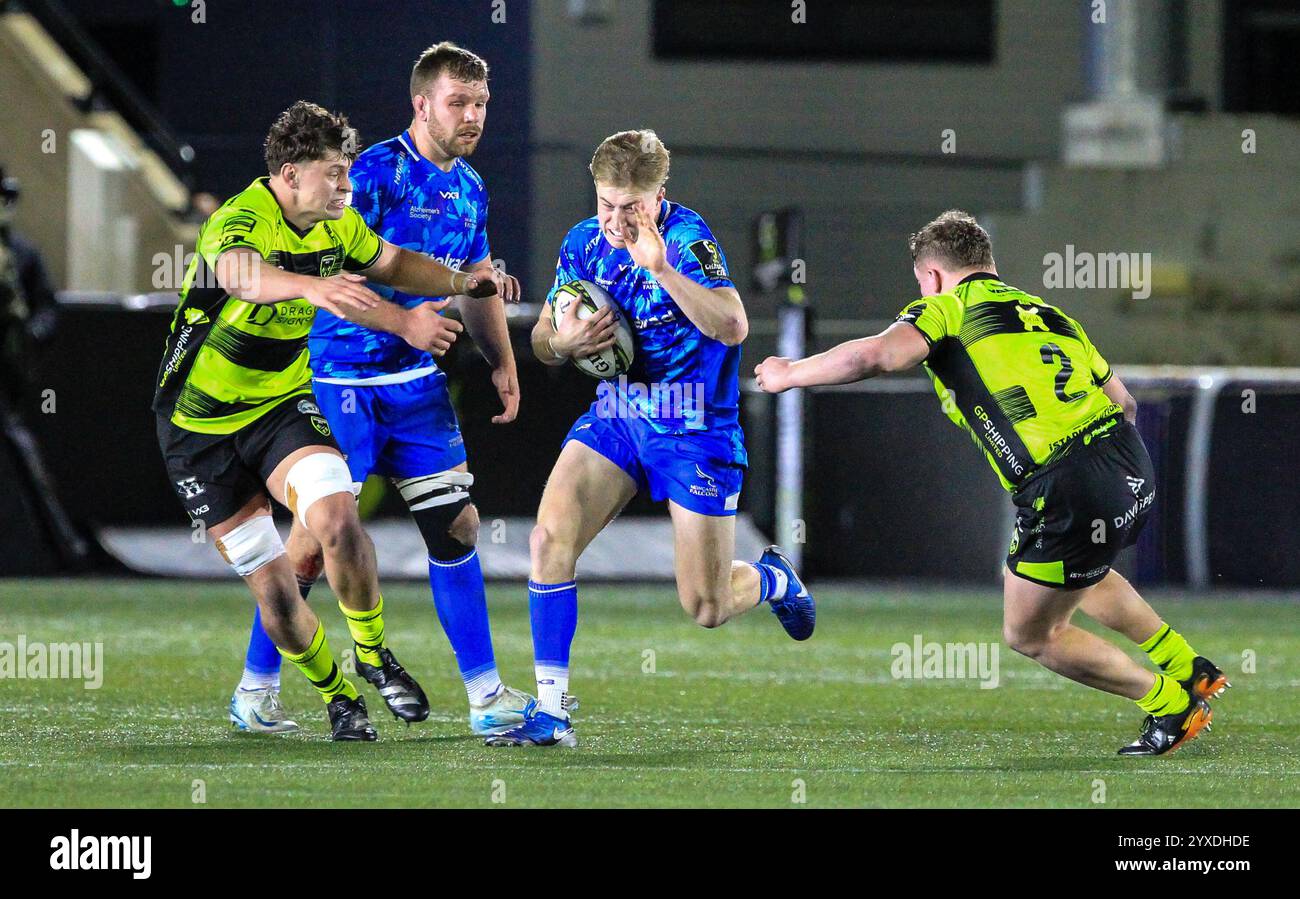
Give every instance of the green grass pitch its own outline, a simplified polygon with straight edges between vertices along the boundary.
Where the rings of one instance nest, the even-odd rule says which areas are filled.
[[[1164,759],[1119,759],[1114,750],[1134,737],[1142,717],[1133,704],[1067,682],[1000,646],[998,688],[981,690],[978,680],[893,678],[891,647],[898,643],[1000,641],[1000,597],[995,583],[982,591],[837,586],[820,588],[818,633],[805,645],[791,642],[764,608],[712,632],[693,625],[666,586],[590,586],[582,589],[572,688],[580,700],[577,750],[489,750],[467,732],[464,695],[424,586],[392,583],[385,589],[389,643],[426,688],[434,710],[429,721],[409,728],[391,719],[371,687],[361,685],[381,737],[377,745],[330,744],[323,706],[297,672],[286,666],[283,698],[305,728],[293,737],[259,737],[232,732],[224,709],[241,667],[252,602],[238,583],[143,580],[0,580],[0,642],[103,642],[104,680],[96,691],[75,680],[0,679],[0,806],[193,807],[200,793],[208,806],[466,806],[470,807],[713,806],[989,807],[1297,806],[1300,780],[1300,638],[1295,600],[1223,595],[1195,600],[1156,594],[1152,602],[1192,643],[1227,670],[1234,686],[1217,704],[1213,732]],[[523,586],[504,584],[489,588],[498,661],[508,683],[532,690],[531,647]],[[343,621],[327,588],[312,595],[336,653],[349,646]]]

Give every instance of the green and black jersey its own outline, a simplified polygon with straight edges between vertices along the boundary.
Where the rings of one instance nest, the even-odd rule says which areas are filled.
[[[1074,439],[1123,411],[1099,389],[1112,377],[1111,368],[1088,339],[1081,325],[1056,308],[999,280],[994,274],[976,273],[962,280],[951,292],[923,298],[908,305],[896,319],[916,326],[931,348],[924,364],[949,418],[969,432],[1009,491],[1017,489],[1039,469],[1068,453]]]
[[[316,308],[302,298],[262,305],[232,298],[216,281],[215,268],[219,255],[234,248],[254,249],[269,264],[297,274],[324,277],[368,268],[379,259],[383,243],[352,207],[346,207],[342,219],[322,221],[300,233],[285,218],[264,176],[220,207],[202,226],[193,259],[188,266],[159,372],[153,409],[179,427],[202,434],[232,434],[259,418],[287,397],[311,391],[307,344]]]

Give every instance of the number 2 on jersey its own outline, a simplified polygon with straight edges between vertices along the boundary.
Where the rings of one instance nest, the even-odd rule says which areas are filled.
[[[1073,402],[1086,396],[1088,391],[1082,391],[1076,394],[1067,393],[1066,388],[1074,370],[1072,362],[1063,350],[1055,343],[1050,343],[1040,346],[1040,353],[1042,364],[1051,365],[1056,357],[1060,359],[1060,368],[1055,375],[1055,395],[1063,403]]]

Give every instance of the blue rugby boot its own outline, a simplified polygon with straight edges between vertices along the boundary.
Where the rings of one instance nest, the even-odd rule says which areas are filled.
[[[767,602],[787,633],[797,641],[807,640],[813,635],[816,619],[815,601],[789,561],[780,551],[776,545],[768,547],[761,556],[760,563],[773,566],[785,574],[787,583],[783,596],[771,596]]]
[[[544,747],[559,746],[574,749],[577,745],[577,738],[568,718],[559,718],[541,710],[535,700],[529,703],[525,711],[523,723],[515,727],[498,734],[488,736],[483,743],[490,747],[525,746],[537,746]]]

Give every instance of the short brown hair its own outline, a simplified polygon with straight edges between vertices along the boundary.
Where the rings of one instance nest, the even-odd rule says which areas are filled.
[[[449,41],[443,41],[428,48],[421,53],[413,68],[410,80],[410,94],[412,98],[425,92],[444,72],[454,80],[470,83],[488,80],[488,67],[485,61],[476,54]]]
[[[946,211],[909,237],[909,247],[913,264],[923,259],[931,259],[953,270],[982,266],[991,267],[994,263],[989,235],[974,217],[963,211],[954,209]]]
[[[662,186],[669,177],[670,153],[653,130],[643,129],[619,132],[606,138],[597,148],[592,158],[589,169],[595,181],[618,187],[646,191]]]
[[[267,135],[264,145],[264,155],[270,174],[278,174],[284,163],[296,163],[323,159],[335,152],[351,163],[360,152],[359,134],[356,129],[350,126],[345,116],[330,112],[314,103],[300,99],[277,118]]]

